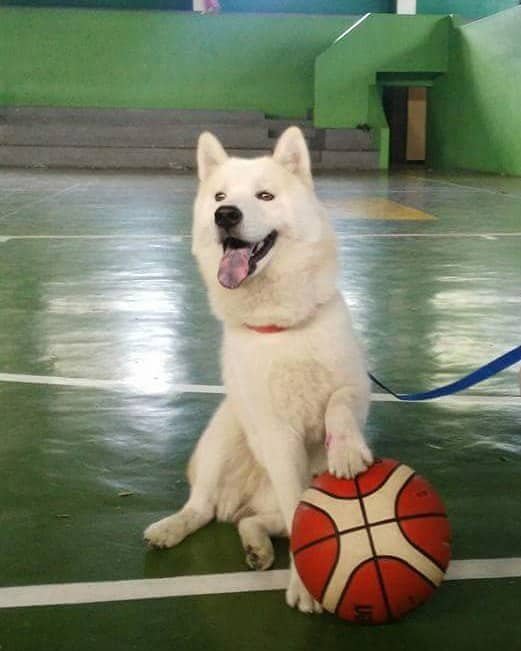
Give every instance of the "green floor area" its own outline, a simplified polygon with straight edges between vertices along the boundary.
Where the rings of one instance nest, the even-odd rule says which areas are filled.
[[[26,651],[41,649],[89,651],[96,648],[118,651],[161,649],[186,649],[192,651],[220,651],[282,649],[313,651],[318,648],[341,650],[352,648],[375,651],[421,649],[425,651],[478,651],[498,647],[517,651],[521,634],[519,619],[520,582],[504,580],[446,584],[425,608],[415,612],[402,622],[373,628],[348,625],[330,615],[308,617],[281,606],[283,596],[281,592],[233,595],[138,602],[121,604],[13,610],[3,614],[3,649]]]
[[[2,585],[148,578],[189,574],[246,570],[238,537],[232,525],[214,524],[202,530],[172,551],[146,551],[141,544],[141,530],[150,522],[181,506],[186,494],[184,467],[194,441],[219,401],[216,396],[184,396],[161,398],[133,398],[68,388],[3,385],[0,394],[3,406],[2,519],[11,536],[0,536],[0,556],[8,561],[2,570]],[[378,455],[399,458],[421,472],[439,488],[454,523],[454,558],[514,557],[521,551],[521,515],[518,498],[521,494],[519,406],[510,408],[444,407],[443,403],[420,405],[378,403],[373,405],[368,434]],[[286,545],[281,543],[277,567],[285,567],[287,560]]]
[[[0,174],[0,587],[247,571],[238,537],[232,525],[212,524],[170,551],[146,551],[141,540],[143,526],[181,506],[187,493],[184,469],[195,440],[219,401],[219,395],[176,391],[178,384],[219,385],[218,353],[219,325],[210,317],[204,289],[190,254],[191,205],[197,182],[189,175],[41,172],[12,171]],[[340,284],[367,350],[373,372],[399,391],[423,390],[451,381],[521,343],[521,179],[411,172],[387,176],[382,174],[322,175],[316,179],[318,193],[328,207],[339,237],[342,265]],[[0,651],[87,649],[314,649],[320,644],[336,650],[352,644],[361,649],[485,649],[494,644],[521,650],[521,625],[517,612],[521,596],[521,579],[462,580],[444,584],[432,602],[401,623],[377,629],[351,627],[328,616],[308,618],[283,606],[281,592],[189,597],[138,602],[0,610]],[[521,557],[521,405],[517,369],[512,369],[466,393],[470,399],[419,404],[373,402],[367,433],[377,454],[401,459],[432,480],[446,502],[454,533],[454,559]],[[119,389],[51,385],[52,377],[124,383]],[[279,540],[275,568],[287,567],[287,544]],[[429,218],[403,219],[404,208],[424,212]],[[385,218],[369,216],[374,204],[385,205]]]

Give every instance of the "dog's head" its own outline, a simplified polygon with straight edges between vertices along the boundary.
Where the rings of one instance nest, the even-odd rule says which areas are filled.
[[[197,154],[200,185],[195,204],[193,232],[193,250],[210,290],[217,291],[222,297],[222,290],[243,295],[246,290],[253,290],[263,283],[291,284],[300,272],[313,266],[313,259],[325,254],[320,249],[324,241],[331,242],[332,236],[329,223],[314,193],[309,154],[302,132],[296,127],[290,127],[279,138],[272,156],[250,159],[229,157],[216,137],[207,132],[200,136]]]

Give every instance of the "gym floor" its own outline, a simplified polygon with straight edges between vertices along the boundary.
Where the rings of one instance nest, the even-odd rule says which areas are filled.
[[[191,205],[197,183],[193,175],[91,173],[8,170],[0,174],[0,651],[164,650],[369,649],[373,651],[507,648],[521,650],[521,406],[517,369],[512,369],[457,397],[423,404],[402,404],[375,393],[367,433],[377,454],[401,459],[427,477],[444,497],[452,523],[454,559],[508,559],[506,577],[447,580],[428,604],[397,624],[374,628],[350,626],[327,614],[311,618],[285,607],[281,589],[258,591],[260,576],[247,571],[236,531],[231,525],[213,523],[170,551],[149,551],[142,545],[142,528],[181,506],[187,494],[184,468],[197,437],[219,401],[218,343],[220,328],[209,313],[204,289],[190,252]],[[520,343],[521,291],[521,179],[466,175],[446,176],[415,171],[392,174],[323,175],[317,178],[318,193],[328,206],[339,236],[343,269],[340,282],[367,350],[372,371],[398,391],[419,391],[452,381]],[[193,595],[153,599],[156,582],[146,583],[142,579],[192,576]],[[205,575],[221,574],[224,594],[207,595]],[[287,543],[278,541],[275,569],[287,568]],[[128,580],[137,580],[139,598],[122,601]],[[247,591],[235,593],[226,581],[231,572],[241,585],[251,584]],[[37,589],[46,584],[78,584],[62,588]],[[77,604],[64,603],[74,593]]]

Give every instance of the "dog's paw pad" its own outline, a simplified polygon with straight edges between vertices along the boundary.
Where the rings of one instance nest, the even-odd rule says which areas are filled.
[[[251,569],[258,570],[266,570],[273,564],[274,558],[274,553],[272,547],[271,549],[248,545],[245,550],[246,554],[246,563]]]

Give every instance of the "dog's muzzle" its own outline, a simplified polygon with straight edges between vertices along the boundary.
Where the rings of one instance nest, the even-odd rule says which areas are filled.
[[[228,233],[234,228],[239,225],[243,218],[243,215],[241,211],[238,207],[231,205],[223,205],[216,210],[214,216],[216,225]]]

